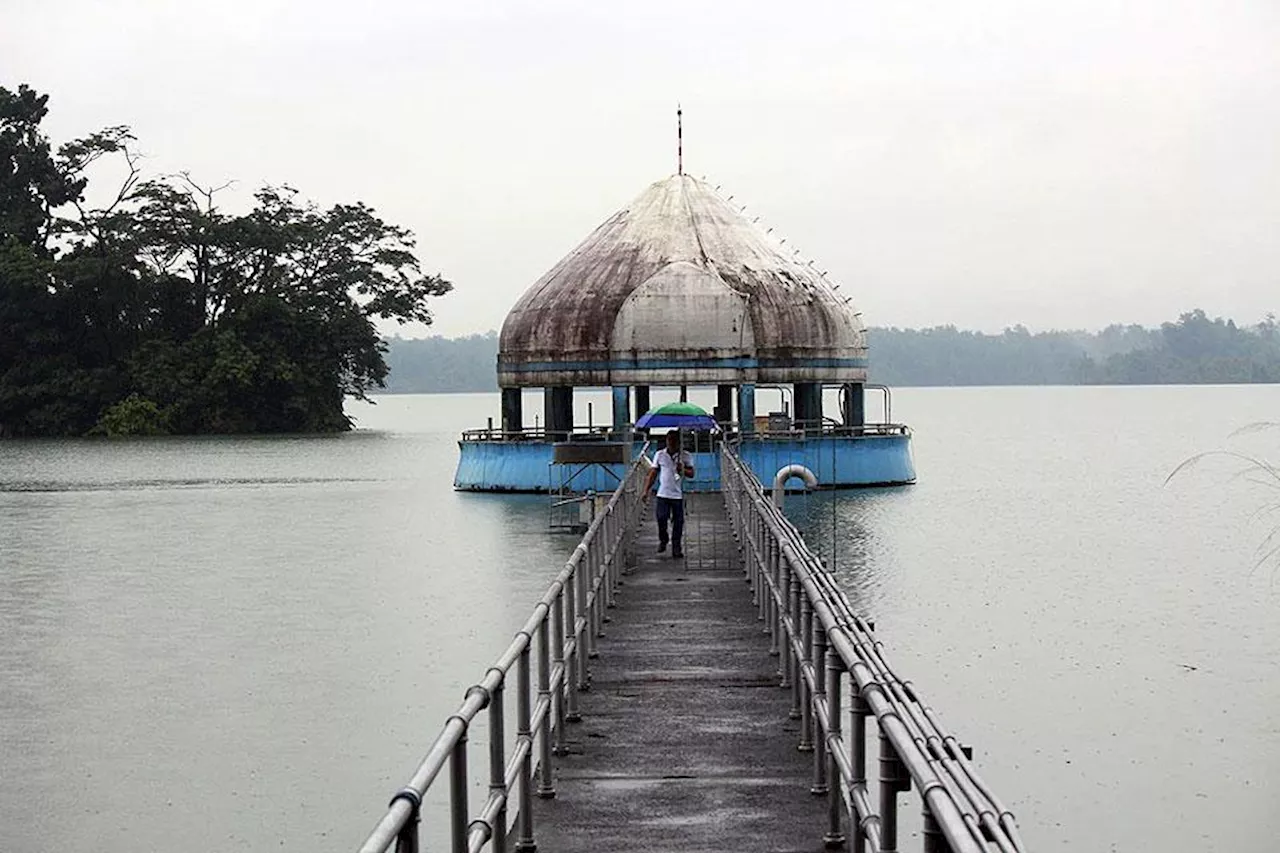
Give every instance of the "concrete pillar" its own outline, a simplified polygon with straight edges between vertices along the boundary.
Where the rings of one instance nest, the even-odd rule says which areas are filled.
[[[865,426],[865,399],[863,383],[844,383],[843,388],[842,415],[842,422],[846,427],[859,428]]]
[[[822,414],[822,408],[821,387],[820,383],[806,382],[796,382],[794,386],[794,418],[798,425],[802,424],[805,429],[814,430],[821,428]]]
[[[741,384],[738,389],[739,431],[744,434],[755,433],[754,419],[755,415],[755,384]]]
[[[717,421],[723,425],[731,423],[733,419],[733,386],[729,385],[717,385],[717,403],[713,415]]]
[[[548,438],[553,441],[566,441],[573,429],[573,387],[550,387],[544,389],[544,416]]]
[[[522,388],[501,388],[501,428],[505,438],[510,434],[517,434],[521,432],[523,426],[522,405]]]
[[[620,434],[624,432],[631,421],[630,414],[629,386],[612,386],[612,424],[614,432]]]
[[[638,385],[634,387],[636,419],[649,411],[651,407],[650,400],[650,387],[646,385]]]

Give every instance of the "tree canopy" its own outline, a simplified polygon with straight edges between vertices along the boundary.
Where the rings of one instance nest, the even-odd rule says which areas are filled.
[[[111,127],[54,148],[40,128],[49,99],[24,85],[14,92],[0,86],[0,404],[0,435],[44,435],[331,431],[350,428],[342,400],[383,386],[388,370],[374,319],[431,323],[428,300],[452,289],[443,277],[422,273],[410,231],[387,223],[365,204],[338,204],[323,210],[286,185],[260,188],[248,212],[230,213],[219,204],[227,188],[202,186],[191,175],[146,176],[127,127]],[[91,167],[105,159],[115,159],[125,177],[95,205],[87,202]]]

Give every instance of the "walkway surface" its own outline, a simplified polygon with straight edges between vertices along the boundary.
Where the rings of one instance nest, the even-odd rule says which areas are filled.
[[[768,654],[768,639],[756,615],[719,494],[689,496],[684,561],[656,553],[657,535],[651,516],[638,537],[638,568],[626,575],[598,648],[590,690],[582,695],[583,721],[566,729],[570,754],[555,761],[557,797],[535,801],[538,849],[547,853],[602,851],[822,851],[826,798],[811,794],[812,754],[798,752],[799,723],[788,718],[791,691],[778,688],[777,658]]]

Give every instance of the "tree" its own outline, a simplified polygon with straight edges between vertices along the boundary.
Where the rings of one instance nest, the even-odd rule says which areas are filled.
[[[431,323],[428,300],[452,289],[441,276],[422,274],[410,231],[387,223],[365,204],[340,204],[323,211],[288,187],[263,187],[248,213],[230,213],[219,205],[223,187],[203,187],[187,174],[145,178],[128,128],[112,127],[54,149],[39,130],[48,100],[24,86],[14,93],[0,87],[0,322],[15,332],[0,343],[0,434],[80,434],[91,431],[127,431],[133,423],[180,432],[308,431],[350,428],[342,409],[345,395],[362,397],[385,380],[387,369],[373,319]],[[127,174],[106,205],[95,209],[84,202],[90,167],[106,156],[121,159]]]

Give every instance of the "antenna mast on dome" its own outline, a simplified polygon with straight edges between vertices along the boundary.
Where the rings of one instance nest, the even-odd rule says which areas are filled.
[[[678,175],[683,175],[682,133],[682,108],[678,102],[677,111],[677,145],[678,167]]]

